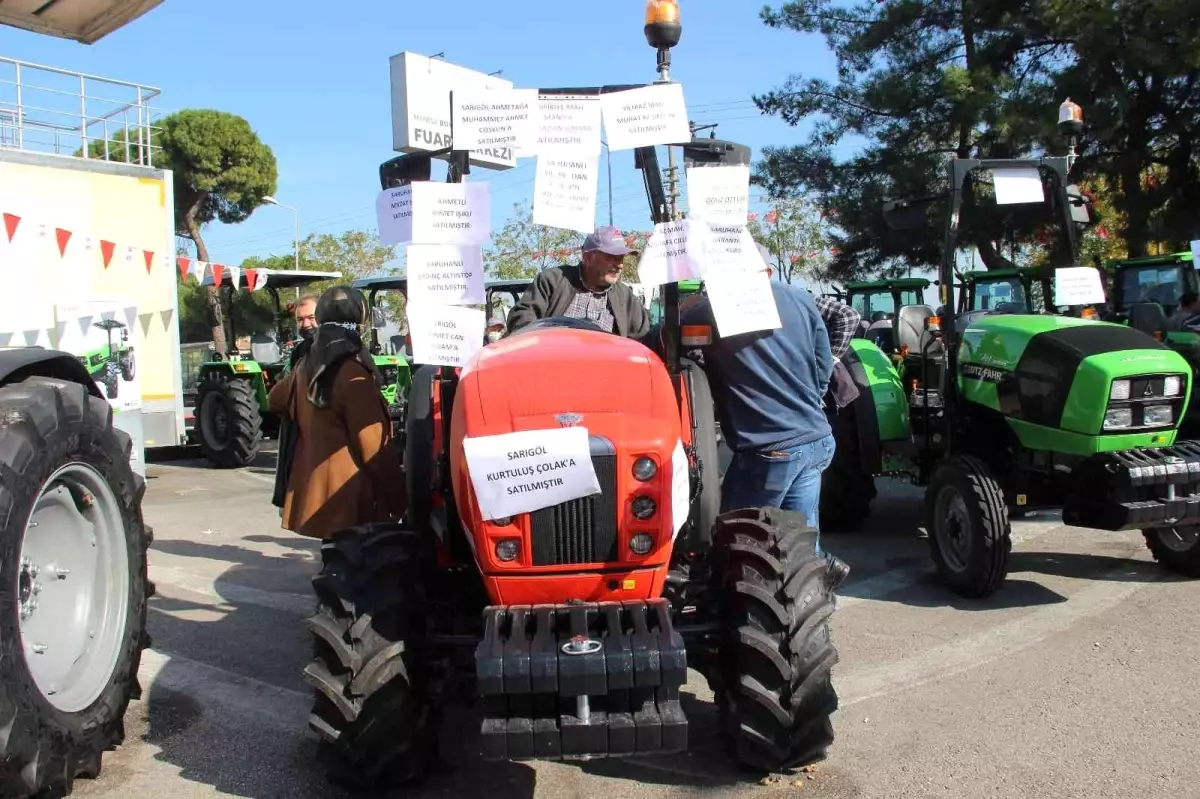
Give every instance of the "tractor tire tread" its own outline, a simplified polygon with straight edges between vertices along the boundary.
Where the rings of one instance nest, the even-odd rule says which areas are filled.
[[[931,552],[939,575],[957,593],[967,598],[978,599],[994,593],[1004,582],[1007,576],[1012,543],[1011,529],[1004,492],[983,460],[973,455],[955,455],[942,462],[935,470],[926,493],[926,521]],[[972,508],[977,511],[980,529],[979,548],[973,548],[967,568],[963,573],[955,573],[946,562],[932,527],[936,504],[937,487],[944,482],[956,482],[971,515]]]
[[[230,418],[229,423],[233,429],[228,445],[222,449],[213,449],[202,430],[197,430],[202,451],[208,461],[215,467],[225,469],[241,468],[250,464],[258,454],[263,438],[262,416],[253,383],[247,378],[234,378],[227,375],[212,375],[201,384],[196,401],[196,422],[198,427],[201,422],[203,406],[208,395],[214,391],[225,394],[229,405]]]

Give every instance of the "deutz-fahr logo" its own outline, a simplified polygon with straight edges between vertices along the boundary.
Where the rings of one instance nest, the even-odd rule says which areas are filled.
[[[983,366],[979,364],[964,364],[962,367],[962,376],[987,382],[998,383],[1006,374],[1006,370],[993,367]]]
[[[583,416],[581,414],[573,413],[562,413],[564,414],[559,414],[554,417],[561,427],[567,428],[576,426],[583,420]]]

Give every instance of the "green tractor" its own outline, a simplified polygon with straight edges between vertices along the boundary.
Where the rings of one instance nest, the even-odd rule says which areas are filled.
[[[117,399],[119,395],[119,385],[122,380],[129,382],[134,379],[136,372],[136,363],[134,349],[128,343],[129,338],[127,325],[115,319],[103,319],[93,325],[105,331],[107,338],[106,344],[78,356],[91,378],[104,387],[107,399]],[[113,330],[120,330],[119,341],[114,345]]]
[[[910,277],[845,283],[837,298],[860,313],[861,319],[856,338],[867,338],[889,355],[894,347],[894,319],[899,309],[906,306],[924,303],[924,292],[931,284],[927,279]]]
[[[1003,160],[953,159],[949,164],[948,212],[939,278],[941,317],[927,305],[905,305],[896,316],[897,349],[905,355],[895,364],[869,340],[855,338],[844,360],[862,393],[836,421],[837,454],[823,480],[821,522],[843,526],[861,521],[872,495],[875,475],[904,475],[925,489],[926,528],[939,579],[960,595],[982,598],[997,590],[1006,578],[1011,547],[1010,510],[1060,509],[1065,524],[1112,531],[1140,530],[1153,556],[1167,569],[1200,578],[1200,442],[1176,440],[1181,413],[1192,393],[1192,371],[1184,358],[1151,336],[1128,326],[1055,314],[1004,313],[986,309],[969,312],[956,324],[954,269],[963,214],[980,212],[982,176],[995,168],[1038,169],[1059,234],[1066,238],[1052,257],[1078,264],[1078,239],[1066,184],[1072,156]],[[889,223],[901,228],[904,223],[888,215]]]
[[[274,304],[274,335],[252,335],[249,353],[232,351],[224,358],[212,352],[211,359],[200,366],[197,384],[193,435],[209,463],[218,468],[241,468],[252,462],[257,455],[264,435],[275,435],[279,423],[267,409],[267,396],[270,389],[283,374],[288,362],[284,347],[288,337],[286,318],[279,294],[280,290],[299,289],[312,284],[340,278],[342,273],[301,270],[259,270],[259,278],[266,274],[265,288]],[[223,306],[231,308],[234,288],[249,289],[245,272],[241,273],[238,287],[234,286],[232,277],[226,270],[220,284]],[[225,313],[228,320],[227,341],[236,342],[236,336],[231,313]],[[212,285],[212,277],[206,277],[203,285]]]

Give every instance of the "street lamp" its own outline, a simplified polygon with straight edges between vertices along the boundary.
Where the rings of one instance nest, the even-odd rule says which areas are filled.
[[[291,206],[279,202],[272,196],[264,196],[262,199],[265,204],[272,204],[293,211],[294,217],[294,269],[299,271],[299,249],[298,226],[298,210]]]

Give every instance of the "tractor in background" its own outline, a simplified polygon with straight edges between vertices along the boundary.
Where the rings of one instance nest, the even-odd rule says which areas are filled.
[[[922,278],[896,278],[883,280],[847,282],[836,295],[837,299],[858,311],[861,317],[856,337],[868,339],[889,354],[894,348],[894,322],[896,313],[904,306],[923,303],[925,290],[931,285],[929,280]]]
[[[481,744],[487,760],[584,759],[680,752],[688,746],[688,720],[679,697],[690,665],[705,673],[715,693],[730,754],[745,765],[773,771],[821,760],[834,737],[830,717],[838,702],[830,677],[837,655],[829,636],[835,581],[801,516],[765,509],[745,509],[720,516],[714,407],[704,371],[682,356],[678,285],[663,286],[663,355],[581,319],[543,318],[483,348],[461,368],[420,366],[414,372],[406,425],[405,457],[409,511],[402,524],[381,524],[339,532],[322,545],[322,571],[313,581],[319,608],[309,620],[316,654],[304,674],[316,693],[310,719],[332,779],[369,789],[423,775],[435,758],[440,705],[456,694],[474,694],[482,705]],[[499,519],[483,513],[476,494],[465,442],[526,431],[557,432],[584,427],[599,493]],[[468,152],[447,150],[395,157],[379,169],[384,190],[429,178],[432,157],[450,160],[449,181],[460,182],[469,171]],[[656,1],[645,29],[665,77],[679,32],[677,5]],[[670,219],[655,147],[635,149],[655,224]],[[710,158],[723,142],[680,142],[685,155]],[[541,94],[598,95],[635,86],[540,90]],[[749,150],[732,144],[724,156]]]
[[[844,359],[861,392],[837,428],[838,453],[822,485],[822,518],[862,519],[863,484],[879,475],[904,475],[925,489],[926,524],[933,562],[942,581],[964,597],[983,597],[999,589],[1006,578],[1011,547],[1009,515],[1013,509],[1060,509],[1065,524],[1096,529],[1140,531],[1156,561],[1174,572],[1200,578],[1200,442],[1177,439],[1178,424],[1193,392],[1192,370],[1184,358],[1150,335],[1128,326],[1061,315],[972,311],[958,318],[953,273],[964,215],[987,213],[986,172],[1012,167],[1038,170],[1059,238],[1047,271],[1078,265],[1078,234],[1067,187],[1071,155],[1036,159],[953,159],[948,165],[947,219],[939,278],[941,315],[928,306],[907,306],[897,316],[897,347],[906,355],[895,369],[872,343],[856,339]],[[1076,105],[1065,103],[1061,126],[1071,136],[1082,126]]]
[[[192,436],[210,464],[218,468],[241,468],[252,462],[257,456],[263,437],[277,434],[278,422],[267,409],[267,396],[270,389],[282,375],[287,364],[284,349],[290,330],[281,303],[279,291],[302,288],[312,284],[342,278],[341,273],[303,270],[259,270],[259,280],[265,275],[265,288],[273,302],[274,334],[251,336],[249,352],[230,351],[224,358],[211,351],[210,359],[199,366]],[[240,272],[237,287],[229,271],[224,271],[221,282],[222,301],[226,308],[232,308],[233,291],[250,288],[244,271]],[[226,342],[235,342],[237,337],[232,314],[227,312]],[[212,274],[205,277],[201,285],[213,285]]]

